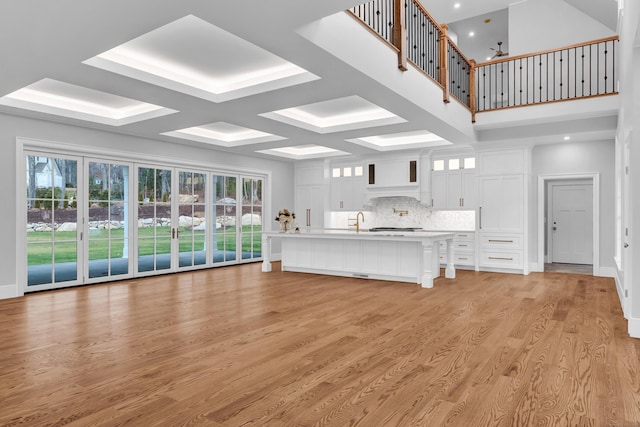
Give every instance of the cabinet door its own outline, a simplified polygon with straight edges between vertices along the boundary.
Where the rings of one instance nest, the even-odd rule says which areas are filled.
[[[517,232],[523,232],[524,193],[522,176],[509,176],[502,178],[501,192],[502,198],[500,224],[502,231]]]
[[[331,178],[330,191],[330,211],[337,211],[344,210],[343,188],[344,184],[344,178],[340,177],[335,178]]]
[[[477,206],[477,195],[478,191],[477,184],[477,180],[475,170],[463,170],[461,174],[461,189],[462,207],[465,209],[475,209]]]
[[[365,190],[365,176],[354,176],[351,180],[350,187],[350,191],[349,198],[345,200],[350,210],[354,211],[358,211],[362,210],[366,201]]]
[[[310,209],[311,228],[324,228],[324,212],[323,203],[322,186],[317,185],[315,186],[298,186],[296,189],[296,201],[295,206],[296,222],[299,227],[306,227],[306,217],[307,209]]]
[[[448,172],[447,177],[447,209],[458,209],[462,207],[462,196],[461,192],[462,184],[462,172],[459,170],[453,170]]]
[[[502,202],[501,191],[501,187],[502,181],[501,177],[489,177],[480,179],[480,196],[481,198],[479,206],[479,229],[486,231],[500,231],[500,211]]]
[[[433,172],[432,177],[432,207],[438,209],[447,209],[447,176],[446,172]]]
[[[523,232],[523,219],[524,203],[523,180],[523,176],[507,176],[505,177],[483,177],[480,181],[480,219],[479,228],[484,231]]]

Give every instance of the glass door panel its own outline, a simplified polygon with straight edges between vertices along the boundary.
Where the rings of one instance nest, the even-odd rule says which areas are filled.
[[[205,231],[206,223],[205,211],[206,203],[206,174],[182,171],[178,171],[178,187],[179,191],[178,202],[178,209],[179,215],[177,228],[178,230],[177,235],[179,242],[179,267],[184,268],[207,264]]]
[[[150,272],[171,269],[171,249],[172,233],[176,233],[171,224],[172,213],[171,202],[171,170],[148,167],[138,167],[138,218],[137,239],[138,245],[137,272]]]
[[[76,284],[79,278],[79,243],[77,199],[77,171],[78,161],[74,159],[28,154],[26,158],[27,226],[27,286],[47,285],[44,288],[61,287]]]
[[[95,278],[128,275],[130,270],[128,253],[129,237],[129,202],[128,198],[129,174],[129,167],[125,165],[99,162],[88,162],[88,169],[88,233],[88,274],[90,279]]]
[[[216,222],[210,227],[212,235],[213,249],[212,257],[213,263],[222,263],[237,260],[236,244],[237,240],[237,230],[236,226],[237,218],[237,207],[238,203],[236,199],[237,182],[237,178],[233,176],[216,175],[212,177],[212,184],[214,188],[214,196],[212,202],[212,211]]]
[[[242,259],[250,259],[261,258],[262,230],[262,208],[263,180],[259,178],[254,178],[242,177],[242,212],[240,233],[242,244]]]

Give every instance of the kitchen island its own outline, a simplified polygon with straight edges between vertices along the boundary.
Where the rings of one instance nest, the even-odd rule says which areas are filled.
[[[439,249],[441,240],[446,242],[448,260],[453,260],[453,241],[454,233],[442,232],[378,232],[322,229],[322,230],[303,230],[298,233],[290,232],[263,232],[262,248],[263,256],[262,272],[272,272],[271,257],[271,241],[275,238],[282,239],[282,271],[290,271],[407,282],[417,283],[426,288],[433,288],[433,280],[440,275]],[[445,271],[445,277],[451,279],[455,278],[455,270],[453,262],[448,262]]]

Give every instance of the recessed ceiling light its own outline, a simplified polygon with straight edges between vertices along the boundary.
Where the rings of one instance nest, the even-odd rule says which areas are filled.
[[[485,59],[488,61],[490,61],[492,58],[490,56]]]
[[[347,155],[351,153],[349,153],[323,146],[312,144],[283,147],[257,151],[255,152],[266,154],[297,160],[309,159],[323,157],[329,157]]]
[[[120,126],[177,112],[174,110],[144,102],[52,79],[46,78],[0,98],[0,105],[23,109],[114,126]]]
[[[193,15],[188,15],[113,48],[83,62],[85,64],[186,94],[217,102],[225,101],[316,80],[318,77],[295,65],[245,40]]]
[[[469,33],[469,37],[472,37],[476,34],[472,31],[470,32]]]
[[[454,5],[454,9],[455,8],[457,9],[461,7],[461,4],[459,3],[455,3]]]
[[[346,141],[379,151],[387,151],[417,148],[423,148],[447,145],[451,143],[432,133],[427,131],[414,131],[408,132],[349,139]]]
[[[350,96],[339,98],[260,114],[261,116],[322,134],[406,122],[402,118],[358,96]]]
[[[564,136],[563,140],[564,139],[566,141],[570,140],[572,138],[569,136]]]
[[[213,144],[228,147],[233,147],[242,145],[259,143],[275,141],[285,139],[284,137],[224,122],[210,123],[212,124],[198,126],[162,133],[163,135],[200,142]]]

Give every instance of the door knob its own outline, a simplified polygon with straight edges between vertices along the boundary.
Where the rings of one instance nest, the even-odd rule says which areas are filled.
[[[628,248],[629,246],[629,244],[628,243],[624,243],[624,248]]]
[[[552,230],[555,230],[553,231],[557,230],[557,227],[552,227]]]

